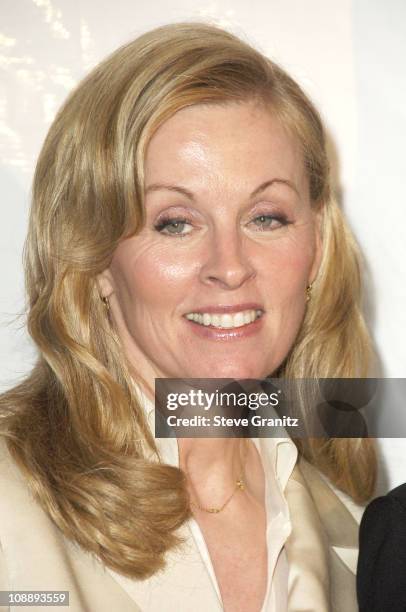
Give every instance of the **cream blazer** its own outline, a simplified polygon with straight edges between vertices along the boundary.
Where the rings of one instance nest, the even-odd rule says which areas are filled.
[[[9,455],[5,442],[0,440],[0,590],[59,590],[70,591],[70,608],[51,606],[29,606],[33,612],[41,610],[79,612],[195,612],[219,612],[224,609],[187,523],[180,530],[188,542],[183,554],[169,553],[165,571],[142,582],[115,575],[98,560],[65,538],[31,494],[21,473]],[[295,467],[286,485],[285,494],[288,502],[293,530],[285,546],[289,565],[288,612],[356,612],[355,573],[357,560],[358,524],[353,515],[339,497],[312,466],[302,460]],[[17,607],[0,607],[1,611],[11,610],[17,612]]]

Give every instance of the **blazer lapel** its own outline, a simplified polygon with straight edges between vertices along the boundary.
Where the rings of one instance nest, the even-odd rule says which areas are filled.
[[[314,502],[299,469],[296,465],[288,482],[285,489],[285,495],[288,503],[291,523],[291,533],[285,545],[289,568],[288,595],[288,612],[330,612],[329,598],[328,545]]]
[[[329,554],[330,592],[331,610],[343,612],[358,612],[358,607],[356,597],[356,587],[355,578],[358,554],[358,523],[350,512],[328,484],[323,479],[315,468],[301,458],[300,463],[300,470],[319,514],[322,527],[328,547]]]
[[[351,562],[351,555],[344,552],[357,551],[358,547],[358,533],[359,527],[354,517],[328,484],[324,481],[315,468],[306,461],[302,459],[300,462],[300,469],[312,496],[317,508],[330,545],[342,557],[348,568],[352,573],[356,573],[356,557],[355,562]]]

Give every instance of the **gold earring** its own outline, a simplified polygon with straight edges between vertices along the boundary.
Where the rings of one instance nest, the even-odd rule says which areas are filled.
[[[107,297],[104,296],[101,298],[106,308],[108,314],[110,311],[110,307],[109,302]]]
[[[306,300],[307,302],[310,301],[311,297],[311,294],[313,285],[311,284],[309,284],[306,289]]]

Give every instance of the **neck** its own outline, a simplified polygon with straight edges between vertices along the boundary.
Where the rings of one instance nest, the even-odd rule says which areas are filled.
[[[177,438],[179,458],[179,467],[186,473],[189,491],[193,499],[202,505],[213,506],[220,506],[235,487],[237,479],[243,479],[247,492],[252,493],[257,500],[262,500],[264,488],[264,479],[261,462],[255,447],[249,439],[239,438]],[[141,385],[142,391],[150,401],[155,402],[153,387],[138,377],[134,379],[138,380]]]
[[[244,467],[247,440],[236,438],[214,439],[178,438],[179,460],[179,466],[187,475],[188,486],[193,499],[204,505],[219,506],[224,502],[224,498],[235,489],[237,479],[244,478]]]

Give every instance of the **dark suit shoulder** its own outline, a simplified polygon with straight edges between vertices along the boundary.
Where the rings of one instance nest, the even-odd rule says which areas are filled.
[[[388,493],[386,497],[393,499],[395,499],[401,503],[405,510],[406,512],[406,483],[403,484],[395,488]]]
[[[406,585],[405,581],[406,571],[406,510],[403,496],[406,492],[406,486],[402,485],[385,496],[374,499],[367,507],[362,518],[359,535],[359,555],[357,573],[357,590],[360,612],[383,612],[387,610],[393,612],[406,612]],[[399,496],[397,489],[402,489]]]

